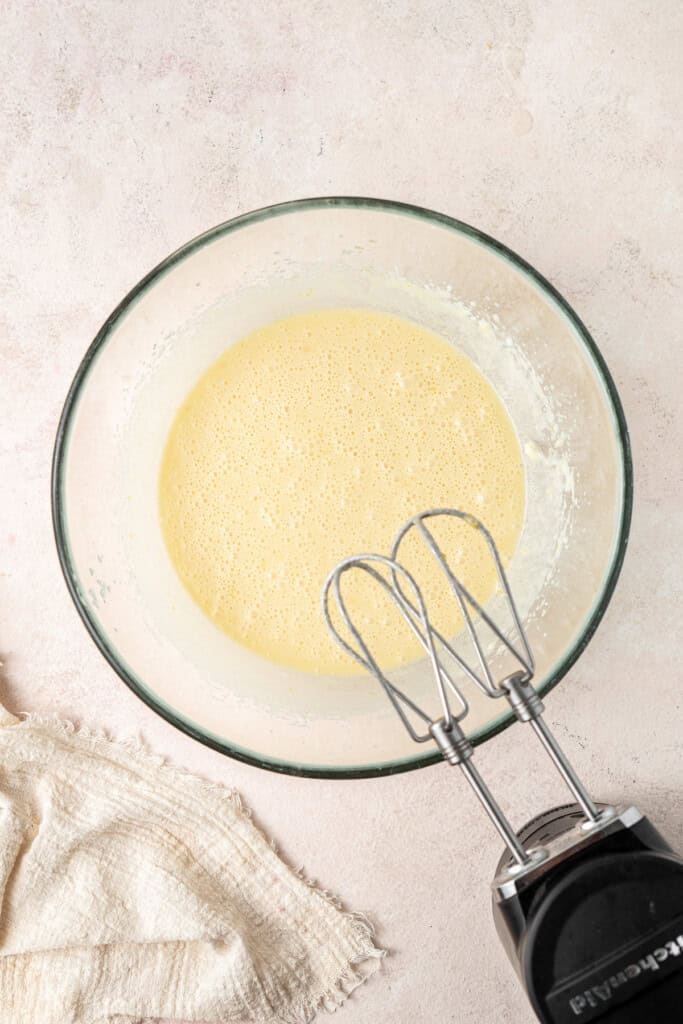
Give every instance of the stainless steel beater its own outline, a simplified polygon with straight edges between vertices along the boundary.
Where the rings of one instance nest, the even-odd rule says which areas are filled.
[[[328,629],[344,650],[379,681],[412,739],[419,744],[434,740],[447,763],[459,766],[507,847],[493,882],[494,918],[499,935],[540,1020],[546,1024],[600,1020],[610,1024],[657,1024],[677,1020],[683,995],[683,862],[636,807],[598,805],[589,794],[543,718],[544,705],[532,685],[534,661],[496,544],[485,526],[472,515],[452,508],[437,508],[414,515],[398,532],[389,556],[365,553],[344,559],[331,571],[323,587],[322,606]],[[518,721],[529,723],[576,801],[545,812],[516,832],[473,763],[473,747],[462,726],[469,709],[462,683],[468,681],[490,700],[506,700]],[[439,698],[440,713],[436,718],[387,677],[354,622],[342,593],[342,580],[350,571],[365,572],[386,593],[426,653]],[[453,516],[470,526],[486,542],[511,626],[502,629],[457,576],[431,530],[429,520]],[[399,560],[402,543],[414,529],[445,576],[475,656],[467,660],[432,622],[418,582]],[[515,669],[495,679],[481,634],[487,629]],[[330,603],[333,597],[345,636],[332,619]]]
[[[528,851],[524,849],[510,823],[472,762],[473,748],[461,725],[469,710],[465,695],[448,670],[443,654],[447,655],[480,691],[493,700],[505,698],[519,721],[530,723],[584,814],[587,827],[598,825],[614,814],[613,808],[598,808],[581,782],[543,718],[544,705],[533,687],[534,661],[496,544],[483,523],[470,514],[454,509],[433,509],[415,515],[398,532],[389,557],[375,554],[362,554],[345,559],[328,575],[323,592],[323,611],[328,627],[337,642],[381,683],[413,740],[420,743],[434,740],[448,763],[460,767],[508,848],[517,865],[524,866],[544,858],[544,850]],[[341,592],[341,579],[353,569],[366,572],[383,588],[427,653],[439,694],[443,715],[435,720],[386,677],[353,622]],[[439,516],[459,518],[485,538],[494,565],[500,590],[504,595],[516,635],[512,639],[503,632],[455,574],[427,524],[428,520]],[[445,575],[476,653],[477,667],[472,667],[431,623],[419,586],[413,577],[397,560],[401,545],[412,528],[417,531]],[[520,668],[499,680],[494,679],[472,611],[504,646]],[[330,617],[329,593],[333,593],[342,621],[357,646],[353,646],[339,633]],[[410,709],[427,727],[427,732],[417,733],[404,708]],[[448,692],[460,707],[456,714],[452,710]],[[388,580],[375,566],[388,570]],[[410,588],[412,601],[405,591],[405,583]]]

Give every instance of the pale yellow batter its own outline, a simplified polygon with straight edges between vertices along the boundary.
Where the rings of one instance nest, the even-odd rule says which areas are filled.
[[[359,552],[388,551],[397,528],[415,512],[434,506],[454,506],[476,514],[492,532],[504,557],[510,557],[520,534],[524,508],[524,479],[518,441],[501,401],[474,364],[443,339],[411,322],[367,310],[344,309],[313,312],[273,322],[228,349],[197,383],[175,416],[162,461],[159,491],[160,520],[170,557],[184,585],[209,618],[231,637],[270,660],[312,672],[353,673],[354,666],[329,637],[320,612],[320,590],[325,577],[340,558]],[[349,606],[379,660],[391,667],[412,659],[417,652],[413,638],[375,588],[349,577]],[[467,586],[483,601],[493,592],[494,574],[471,530],[455,522],[438,536]],[[429,558],[415,563],[416,554],[406,547],[406,559],[418,573],[437,623],[452,634],[458,624],[451,600]]]

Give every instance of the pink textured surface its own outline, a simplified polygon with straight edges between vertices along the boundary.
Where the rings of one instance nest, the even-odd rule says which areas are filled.
[[[380,942],[392,950],[382,971],[340,1011],[345,1024],[433,1022],[531,1024],[533,1018],[498,945],[490,918],[487,888],[499,851],[496,840],[458,777],[443,767],[380,781],[333,783],[281,778],[227,760],[176,732],[135,699],[102,660],[77,619],[60,575],[49,521],[49,470],[53,437],[63,398],[83,351],[106,315],[143,273],[183,241],[220,220],[264,204],[305,195],[353,193],[393,197],[443,210],[479,226],[518,250],[559,287],[593,331],[620,388],[633,437],[637,487],[633,537],[619,588],[597,637],[565,683],[549,698],[549,717],[579,770],[602,799],[634,799],[683,848],[681,690],[683,582],[679,549],[683,541],[683,446],[681,318],[681,6],[673,0],[588,0],[572,7],[543,0],[395,3],[234,2],[54,3],[8,0],[0,26],[2,45],[16,60],[6,71],[2,113],[3,251],[0,261],[0,588],[4,673],[0,697],[13,710],[53,711],[122,736],[137,734],[173,761],[237,788],[289,860],[378,922]],[[513,728],[480,752],[479,765],[517,823],[565,795],[527,734]]]

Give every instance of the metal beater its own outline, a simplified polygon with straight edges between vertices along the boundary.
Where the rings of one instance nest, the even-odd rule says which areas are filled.
[[[331,571],[323,587],[322,606],[328,629],[344,650],[379,681],[412,739],[419,744],[434,740],[447,763],[459,766],[509,851],[502,857],[493,884],[494,916],[498,932],[540,1020],[549,1024],[601,1019],[626,1024],[677,1020],[683,988],[683,863],[637,808],[598,805],[589,794],[543,718],[544,705],[532,685],[534,661],[496,544],[485,526],[475,517],[458,509],[432,509],[413,516],[398,532],[389,556],[365,553],[344,559]],[[530,724],[576,802],[547,812],[516,832],[473,763],[473,747],[462,726],[469,709],[462,681],[467,680],[490,700],[505,699],[518,721]],[[439,698],[441,714],[435,718],[387,677],[354,623],[342,592],[342,578],[352,570],[367,573],[391,600],[427,655]],[[430,528],[430,519],[453,516],[470,526],[487,545],[512,628],[502,629],[456,575]],[[446,578],[474,652],[474,664],[455,649],[454,642],[433,626],[418,582],[399,560],[402,543],[415,529]],[[498,679],[494,678],[482,635],[486,628],[498,642],[515,668]],[[347,635],[342,635],[331,617],[331,596]]]

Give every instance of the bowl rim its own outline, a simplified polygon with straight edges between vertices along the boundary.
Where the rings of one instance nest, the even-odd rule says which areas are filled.
[[[539,271],[507,246],[486,233],[451,216],[416,205],[385,199],[355,196],[332,196],[299,199],[266,206],[237,216],[208,229],[174,251],[138,281],[107,318],[86,351],[69,387],[57,429],[52,459],[51,496],[53,529],[61,569],[72,600],[91,638],[111,667],[139,698],[172,725],[203,744],[250,765],[280,773],[309,778],[354,779],[391,775],[436,764],[443,759],[438,751],[381,763],[339,768],[289,762],[252,751],[214,735],[178,713],[148,689],[125,662],[86,605],[79,591],[79,581],[71,556],[63,491],[69,440],[73,419],[91,368],[119,321],[157,279],[215,239],[264,220],[301,211],[334,208],[364,209],[413,217],[449,229],[483,245],[521,271],[556,305],[575,330],[602,381],[613,413],[621,459],[623,485],[620,522],[615,534],[610,566],[601,590],[575,642],[538,692],[542,695],[554,688],[573,666],[594,635],[612,597],[626,554],[633,507],[633,466],[628,428],[618,390],[596,342],[569,303]],[[498,734],[516,719],[509,710],[470,737],[476,746]]]

